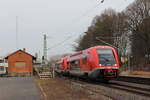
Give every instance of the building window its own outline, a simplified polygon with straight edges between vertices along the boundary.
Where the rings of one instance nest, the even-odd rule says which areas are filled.
[[[15,65],[16,68],[25,68],[26,67],[26,63],[24,62],[16,62]]]

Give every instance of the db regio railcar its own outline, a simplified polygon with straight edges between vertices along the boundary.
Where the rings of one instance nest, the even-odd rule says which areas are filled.
[[[84,77],[92,79],[104,79],[109,80],[118,76],[118,71],[120,67],[120,64],[117,51],[115,48],[108,46],[95,46],[81,51],[76,53],[69,56],[67,56],[63,58],[59,61],[58,66],[56,70],[57,73],[65,75],[70,75],[80,77]]]

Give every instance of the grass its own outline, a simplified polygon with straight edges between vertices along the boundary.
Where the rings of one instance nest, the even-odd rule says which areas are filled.
[[[86,90],[82,89],[79,87],[73,86],[73,85],[70,80],[66,80],[62,78],[57,78],[59,77],[47,79],[46,80],[44,79],[40,79],[36,77],[35,80],[36,83],[38,84],[41,95],[41,97],[42,99],[40,100],[108,100],[103,98],[105,97],[101,97],[101,96],[97,98],[94,98],[89,95]]]

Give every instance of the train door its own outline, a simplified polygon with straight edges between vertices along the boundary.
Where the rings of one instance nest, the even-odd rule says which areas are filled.
[[[82,65],[81,70],[85,71],[89,71],[88,60],[88,59],[89,58],[85,57],[81,59],[81,67]]]

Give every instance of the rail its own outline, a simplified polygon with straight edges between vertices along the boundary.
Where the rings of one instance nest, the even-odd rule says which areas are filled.
[[[112,80],[108,83],[104,83],[100,81],[97,80],[97,81],[81,79],[77,79],[79,80],[72,78],[68,78],[66,79],[71,80],[72,84],[74,84],[79,85],[74,87],[79,87],[85,89],[83,90],[87,91],[85,90],[90,91],[97,94],[98,93],[102,94],[108,97],[112,98],[116,100],[150,100],[150,86],[146,84],[141,84],[129,82],[120,81]]]

